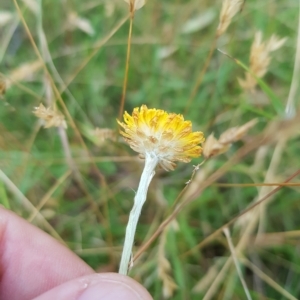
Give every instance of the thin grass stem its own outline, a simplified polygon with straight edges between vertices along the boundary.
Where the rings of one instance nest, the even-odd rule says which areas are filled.
[[[252,300],[249,290],[243,276],[238,259],[236,253],[230,234],[228,227],[227,227],[223,229],[223,231],[226,237],[229,247],[232,257],[234,263],[239,277],[245,292],[246,296],[248,300]]]
[[[122,95],[120,106],[119,115],[119,119],[123,118],[122,117],[123,112],[125,103],[126,94],[128,79],[129,66],[131,49],[132,30],[133,21],[134,15],[135,14],[131,13],[130,20],[128,37],[127,48],[126,62],[124,78],[123,84]]]
[[[203,81],[204,77],[205,74],[207,70],[213,55],[214,51],[216,47],[217,40],[218,38],[216,34],[211,45],[208,55],[206,59],[203,67],[198,76],[195,84],[190,95],[189,99],[185,108],[184,114],[187,114],[189,111],[191,106],[200,87]]]
[[[64,181],[70,176],[71,172],[70,170],[69,170],[65,172],[50,189],[44,196],[36,207],[36,210],[32,212],[32,214],[28,217],[27,221],[31,223],[35,218],[36,216],[51,197],[53,194]]]
[[[65,90],[76,77],[81,71],[90,61],[98,52],[101,47],[105,44],[106,44],[109,39],[120,29],[127,20],[129,17],[129,15],[127,15],[122,19],[121,19],[117,24],[104,38],[100,40],[95,43],[95,47],[89,56],[85,58],[82,62],[76,69],[71,76],[66,79],[65,85],[60,91],[62,94]]]
[[[244,258],[240,260],[242,261],[242,263],[250,269],[256,274],[269,285],[279,292],[281,294],[287,299],[292,300],[296,300],[299,299],[290,294],[287,290],[282,287],[275,281],[273,279],[263,272],[249,260],[245,258]]]

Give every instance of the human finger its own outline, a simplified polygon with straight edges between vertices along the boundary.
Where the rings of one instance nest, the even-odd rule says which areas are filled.
[[[91,268],[71,251],[50,236],[10,211],[0,207],[0,274],[1,278],[0,283],[0,298],[3,300],[21,300],[31,299],[58,285],[70,280],[84,275],[93,274],[94,272]]]
[[[92,300],[96,299],[103,300],[151,300],[152,298],[145,288],[129,277],[115,273],[103,273],[90,275],[72,280],[54,288],[34,299],[35,300]]]

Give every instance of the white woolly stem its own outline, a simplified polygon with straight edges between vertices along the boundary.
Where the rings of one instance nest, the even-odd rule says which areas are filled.
[[[126,230],[125,240],[123,249],[119,271],[120,274],[127,275],[129,266],[129,262],[131,257],[132,250],[137,223],[142,209],[143,204],[145,203],[147,194],[148,188],[153,177],[155,173],[155,168],[158,162],[158,158],[150,156],[151,155],[146,155],[144,169],[142,174],[137,192],[134,199],[134,204],[130,214]]]

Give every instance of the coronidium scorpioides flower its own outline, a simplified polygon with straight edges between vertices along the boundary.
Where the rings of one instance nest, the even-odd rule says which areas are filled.
[[[124,123],[117,121],[123,129],[121,133],[132,149],[139,153],[145,160],[145,164],[137,191],[134,198],[134,204],[129,216],[119,271],[122,274],[127,275],[134,239],[137,224],[143,205],[146,201],[147,191],[151,181],[155,173],[155,167],[159,164],[166,170],[174,170],[176,161],[189,162],[191,158],[200,156],[202,152],[202,148],[199,144],[204,142],[203,132],[192,132],[192,123],[189,121],[185,121],[182,115],[171,113],[170,114],[162,110],[154,109],[148,109],[145,104],[140,108],[135,108],[131,116],[125,111],[124,118]]]
[[[124,131],[120,131],[126,141],[134,151],[138,152],[143,159],[148,156],[158,158],[158,164],[167,171],[174,169],[176,165],[175,162],[179,161],[187,163],[191,161],[191,158],[195,158],[200,156],[202,152],[202,148],[199,144],[204,142],[204,137],[202,132],[192,132],[192,125],[191,121],[185,121],[182,115],[173,113],[167,113],[166,111],[158,109],[148,109],[146,105],[144,105],[140,108],[135,108],[131,116],[126,111],[124,114],[124,123],[118,121],[119,125],[123,127]]]

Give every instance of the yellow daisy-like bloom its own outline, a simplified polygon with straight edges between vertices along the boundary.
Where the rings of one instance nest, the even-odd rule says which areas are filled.
[[[204,142],[204,137],[202,132],[192,132],[192,125],[191,121],[185,121],[182,115],[173,113],[167,113],[166,111],[157,109],[148,109],[146,105],[142,105],[141,108],[135,108],[131,116],[126,111],[124,114],[124,123],[118,121],[119,125],[123,127],[124,131],[120,131],[126,141],[134,151],[140,153],[142,157],[157,157],[159,164],[167,171],[175,169],[175,161],[190,162],[191,158],[199,157],[202,152],[202,148],[199,144]]]

